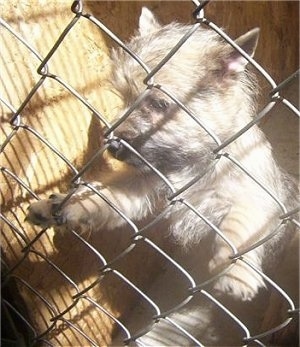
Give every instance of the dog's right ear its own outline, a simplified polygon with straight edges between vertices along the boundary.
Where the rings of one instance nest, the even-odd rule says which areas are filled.
[[[235,42],[238,46],[244,50],[251,58],[253,57],[257,46],[259,35],[259,28],[254,28],[245,34],[236,39]],[[233,49],[230,55],[230,56],[227,60],[227,70],[233,72],[239,72],[244,71],[247,64],[248,64],[248,60],[241,55],[237,50]]]
[[[152,33],[160,28],[161,26],[153,14],[148,8],[144,7],[143,6],[142,11],[139,20],[139,31],[142,37],[143,36],[144,36]]]

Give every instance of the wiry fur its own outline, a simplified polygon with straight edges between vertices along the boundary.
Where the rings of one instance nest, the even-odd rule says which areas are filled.
[[[213,244],[214,256],[209,262],[209,268],[212,273],[218,273],[231,262],[232,249],[197,213],[204,216],[211,223],[241,252],[273,231],[280,222],[279,217],[283,212],[277,202],[248,175],[230,159],[236,160],[289,209],[295,205],[295,189],[291,180],[277,165],[273,158],[271,146],[259,128],[255,125],[216,155],[213,151],[219,145],[199,124],[203,124],[222,142],[236,133],[252,119],[256,106],[255,95],[257,89],[253,78],[246,69],[247,61],[228,44],[224,42],[213,32],[200,27],[154,76],[154,87],[149,87],[145,97],[122,124],[114,132],[115,137],[123,139],[164,176],[178,190],[199,174],[199,180],[177,197],[193,205],[196,212],[190,209],[179,201],[170,207],[165,217],[169,220],[171,234],[182,247],[198,247],[201,253],[201,240],[214,232]],[[108,186],[95,182],[94,187],[131,220],[137,221],[155,214],[170,203],[168,199],[172,192],[167,184],[134,153],[115,139],[111,144],[111,153],[136,168],[137,175],[122,181],[117,180]],[[62,206],[59,222],[76,229],[85,228],[92,230],[116,228],[127,222],[100,197],[86,187],[82,187]],[[154,68],[177,43],[191,27],[174,23],[161,27],[149,11],[144,10],[140,20],[140,30],[127,45],[150,69]],[[136,99],[147,87],[144,83],[147,73],[130,55],[121,49],[115,49],[112,54],[114,87],[122,97],[126,107],[130,107]],[[241,300],[251,300],[264,285],[262,277],[238,259],[234,266],[216,281],[213,289],[230,294]],[[263,262],[270,262],[265,256],[271,254],[276,257],[278,245],[282,248],[289,239],[291,225],[287,222],[275,236],[265,243],[244,255],[258,270],[262,270]],[[62,201],[60,196],[36,203],[30,207],[28,218],[34,223],[48,225],[57,223],[57,217],[52,217],[53,206]],[[257,39],[257,30],[235,41],[252,57]],[[193,118],[173,100],[161,90],[160,85],[187,107]]]

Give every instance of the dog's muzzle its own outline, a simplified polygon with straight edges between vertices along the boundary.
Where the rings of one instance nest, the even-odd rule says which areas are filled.
[[[126,156],[127,149],[126,148],[123,144],[120,139],[110,139],[108,142],[109,145],[108,150],[112,155],[115,158],[119,160],[124,160]]]

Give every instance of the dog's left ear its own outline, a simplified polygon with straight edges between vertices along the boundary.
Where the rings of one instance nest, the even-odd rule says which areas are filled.
[[[235,43],[241,48],[251,57],[253,57],[257,46],[259,35],[259,28],[254,28],[245,34],[236,39]],[[226,62],[227,71],[230,72],[236,73],[244,71],[247,64],[248,64],[248,60],[239,53],[236,49],[232,48],[231,54],[227,57]]]
[[[141,35],[142,36],[146,36],[144,35],[150,34],[155,31],[159,29],[161,26],[157,20],[154,15],[148,8],[144,7],[143,6],[142,11],[139,20],[139,31]]]

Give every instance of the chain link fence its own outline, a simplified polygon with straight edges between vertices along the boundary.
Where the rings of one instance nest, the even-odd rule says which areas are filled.
[[[67,330],[80,337],[81,345],[99,346],[99,341],[94,330],[103,331],[107,328],[93,317],[91,329],[87,324],[79,324],[83,301],[87,303],[92,318],[92,311],[99,312],[109,325],[114,325],[126,345],[138,341],[143,346],[142,337],[163,321],[171,329],[176,330],[188,340],[191,345],[203,346],[201,339],[191,334],[187,328],[172,318],[172,314],[180,310],[199,295],[216,308],[242,332],[240,344],[265,346],[276,333],[297,322],[298,309],[295,302],[281,285],[257,269],[239,254],[239,259],[265,279],[268,286],[268,291],[278,297],[284,308],[281,321],[275,326],[254,333],[238,314],[234,312],[206,289],[205,283],[198,283],[188,269],[178,261],[174,255],[147,236],[147,228],[152,227],[163,217],[163,211],[157,218],[141,228],[108,201],[125,220],[130,227],[130,235],[127,234],[127,245],[122,251],[118,250],[113,257],[107,257],[105,252],[99,251],[89,238],[74,231],[70,231],[74,242],[79,242],[92,257],[98,268],[98,277],[89,283],[75,279],[48,255],[48,251],[40,248],[45,238],[51,238],[52,232],[49,228],[38,230],[33,234],[28,233],[16,211],[17,200],[2,206],[1,216],[4,235],[2,237],[5,242],[16,242],[21,250],[12,261],[5,261],[5,253],[9,250],[5,245],[2,268],[3,276],[3,289],[2,310],[8,335],[16,341],[16,345],[56,345],[51,338],[55,335],[58,341],[61,333]],[[11,37],[10,45],[21,44],[40,63],[36,73],[36,83],[20,105],[12,105],[9,100],[0,95],[3,110],[10,114],[9,120],[10,128],[6,128],[1,145],[1,154],[7,157],[1,169],[5,184],[13,190],[12,197],[20,190],[27,200],[39,200],[40,191],[32,189],[30,183],[23,179],[10,163],[9,156],[16,155],[9,149],[12,142],[20,133],[25,134],[39,142],[68,167],[70,173],[67,180],[69,187],[76,187],[83,185],[96,192],[94,187],[89,180],[84,180],[83,176],[105,152],[109,144],[101,144],[80,169],[67,154],[56,148],[47,132],[41,132],[28,122],[24,112],[41,87],[47,88],[48,80],[55,80],[70,98],[76,98],[93,116],[96,121],[102,123],[112,131],[127,117],[122,118],[112,126],[109,120],[66,80],[51,71],[51,62],[56,52],[80,21],[88,21],[98,28],[132,56],[139,64],[144,64],[105,24],[89,13],[85,13],[84,1],[75,1],[70,10],[74,15],[46,56],[39,53],[30,42],[4,20],[0,19],[2,30]],[[141,244],[153,253],[158,262],[163,262],[165,267],[173,268],[173,276],[183,283],[184,288],[181,300],[166,309],[154,300],[141,283],[137,283],[117,266],[118,262],[126,263]],[[98,297],[93,297],[91,290],[101,286],[108,277],[113,277],[115,286],[122,288],[143,305],[151,321],[133,330],[123,317],[115,313]],[[252,121],[231,138],[218,145],[218,152],[269,115],[274,106],[281,104],[295,117],[299,117],[299,112],[294,104],[282,95],[282,91],[298,76],[298,72],[277,85],[273,79],[255,60],[250,58],[250,63],[272,89],[268,102]],[[67,288],[61,295],[62,301],[58,302],[53,298],[52,290],[46,296],[42,289],[44,285],[30,282],[26,276],[22,276],[22,267],[33,255],[46,265],[42,270],[48,272],[50,281],[52,276],[59,276]],[[200,24],[209,27],[234,46],[234,42],[217,26],[206,18],[204,12],[205,6],[209,6],[208,1],[192,1],[195,6],[193,27],[170,53],[154,70],[149,72],[145,84],[155,74],[194,32]],[[297,219],[298,209],[288,210],[271,191],[251,175],[249,171],[228,155],[237,167],[254,180],[283,208],[279,223],[291,223],[299,227]],[[147,163],[170,188],[173,193],[169,199],[171,204],[178,203],[178,197],[182,191],[191,187],[198,177],[192,177],[188,185],[177,191],[162,173]],[[46,309],[34,318],[30,313],[30,302],[29,298],[35,298],[32,302],[39,303]],[[182,200],[186,207],[198,214],[197,210],[186,201]],[[5,238],[8,229],[11,236],[10,241]],[[19,296],[13,295],[19,291],[23,294]],[[272,235],[259,242],[266,242]],[[34,266],[29,271],[35,272]],[[246,303],[251,310],[251,303]],[[151,278],[151,272],[146,272]]]

